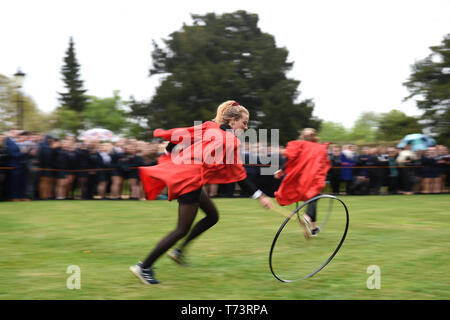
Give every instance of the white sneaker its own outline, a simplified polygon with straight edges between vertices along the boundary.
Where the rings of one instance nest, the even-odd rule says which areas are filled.
[[[140,261],[139,263],[135,265],[130,267],[129,270],[143,283],[148,285],[152,284],[156,284],[160,283],[159,281],[154,278],[153,268],[144,269],[142,268],[142,264]]]

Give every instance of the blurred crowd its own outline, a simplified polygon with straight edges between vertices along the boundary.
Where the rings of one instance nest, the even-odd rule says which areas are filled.
[[[114,143],[91,140],[87,141],[77,141],[74,136],[67,136],[62,139],[58,139],[53,136],[15,130],[11,130],[0,136],[0,193],[3,200],[13,201],[81,199],[85,200],[94,199],[143,199],[144,195],[138,174],[138,167],[157,164],[158,154],[165,148],[163,144],[145,142],[134,139],[120,139]]]
[[[114,143],[91,140],[79,141],[73,136],[67,136],[61,139],[32,132],[12,130],[0,135],[0,197],[2,201],[15,201],[81,199],[146,200],[138,173],[138,167],[155,165],[165,149],[166,143],[151,143],[134,139],[120,139]],[[450,156],[446,147],[439,145],[420,151],[412,151],[410,144],[402,149],[391,147],[359,147],[355,145],[332,145],[328,149],[332,167],[328,173],[326,193],[359,195],[372,194],[384,194],[445,193],[449,192],[449,170]],[[248,176],[258,188],[272,197],[282,181],[274,178],[267,164],[269,159],[282,163],[282,148],[276,150],[264,149],[263,153],[258,152],[258,146],[245,144],[243,159]],[[206,185],[205,188],[211,197],[224,197],[247,196],[236,183],[224,185]],[[158,198],[167,199],[165,189]]]
[[[330,187],[330,193],[337,194],[351,194],[355,195],[376,194],[384,194],[445,193],[449,192],[449,172],[450,156],[446,147],[442,145],[429,147],[425,150],[412,151],[410,144],[401,149],[382,146],[374,147],[350,145],[329,145],[329,155],[332,165],[328,175],[328,180]]]

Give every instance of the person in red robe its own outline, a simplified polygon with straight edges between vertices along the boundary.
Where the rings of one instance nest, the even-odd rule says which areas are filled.
[[[156,284],[160,282],[154,277],[153,263],[179,241],[186,236],[181,246],[168,252],[169,256],[178,263],[184,264],[184,250],[189,243],[218,222],[218,212],[215,206],[203,188],[204,184],[222,184],[238,182],[241,187],[250,191],[254,199],[258,199],[262,206],[271,209],[273,205],[270,198],[257,189],[246,177],[246,172],[240,158],[240,141],[236,138],[248,128],[249,114],[248,110],[235,101],[226,101],[218,107],[215,119],[192,127],[167,130],[158,129],[154,131],[154,136],[162,138],[169,141],[165,154],[159,160],[157,166],[139,167],[139,173],[147,199],[154,199],[164,187],[168,187],[168,200],[178,199],[178,220],[177,227],[162,239],[144,261],[130,267],[130,271],[145,284]],[[191,228],[199,208],[207,215],[199,221]]]
[[[275,197],[278,203],[283,206],[291,204],[295,202],[306,201],[320,194],[325,186],[326,176],[331,166],[327,151],[328,143],[322,144],[318,143],[315,129],[307,128],[301,131],[300,140],[289,141],[284,152],[284,157],[287,158],[284,168],[275,172],[275,178],[279,179],[285,175],[281,183],[279,188],[275,193]],[[303,218],[310,231],[311,235],[315,236],[320,232],[320,228],[316,226],[316,212],[317,202],[315,201],[308,205],[308,206]]]

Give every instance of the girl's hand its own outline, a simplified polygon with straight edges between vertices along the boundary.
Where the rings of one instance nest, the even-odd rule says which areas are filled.
[[[258,199],[261,205],[266,208],[268,209],[272,209],[273,208],[273,204],[270,198],[267,196],[263,194]]]
[[[281,170],[277,170],[274,174],[274,178],[277,179],[281,179],[284,173],[283,170],[279,169]]]

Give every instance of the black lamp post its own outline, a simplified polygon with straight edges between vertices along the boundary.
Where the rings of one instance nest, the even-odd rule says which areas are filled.
[[[24,115],[23,104],[23,100],[21,99],[20,90],[22,87],[24,81],[25,75],[19,68],[17,72],[14,75],[16,88],[18,89],[17,108],[17,123],[18,129],[23,130],[23,121]]]

